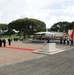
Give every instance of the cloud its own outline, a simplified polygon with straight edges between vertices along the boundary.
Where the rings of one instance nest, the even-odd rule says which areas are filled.
[[[0,2],[0,22],[3,23],[1,22],[6,23],[8,23],[16,19],[20,18],[24,18],[26,17],[38,19],[44,21],[46,23],[46,27],[49,28],[55,23],[61,21],[68,21],[72,22],[74,17],[74,9],[73,11],[74,7],[74,3],[73,5],[74,1],[66,0],[21,0],[23,1],[19,0],[3,0],[1,1]]]

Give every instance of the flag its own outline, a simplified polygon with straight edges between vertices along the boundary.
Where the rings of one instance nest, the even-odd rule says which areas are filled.
[[[74,38],[74,29],[70,35],[70,37],[73,41]]]

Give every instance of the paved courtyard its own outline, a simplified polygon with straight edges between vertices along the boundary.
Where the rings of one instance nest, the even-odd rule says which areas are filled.
[[[22,42],[18,41],[20,42],[12,42],[11,46],[9,46],[7,42],[6,47],[1,47],[0,50],[0,65],[7,64],[15,62],[17,62],[29,59],[34,58],[38,56],[40,56],[40,54],[35,54],[28,50],[29,49],[35,49],[39,47],[40,45],[35,46],[37,45],[35,44],[36,45]],[[26,50],[20,50],[23,48],[28,49]]]
[[[32,53],[31,51],[25,50],[19,50],[11,48],[0,48],[0,75],[74,75],[74,50],[73,46],[67,46],[61,45],[57,45],[57,48],[65,49],[65,51],[55,54],[51,55],[47,55]],[[22,42],[18,41],[20,42],[12,42],[12,45],[10,46],[15,47],[21,48],[25,47],[23,48],[33,49],[37,49],[42,47],[44,45],[41,43],[28,43]],[[8,44],[7,45],[8,47]]]

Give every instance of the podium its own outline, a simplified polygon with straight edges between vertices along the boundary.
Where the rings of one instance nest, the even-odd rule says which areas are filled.
[[[47,43],[45,47],[44,45],[43,51],[46,51],[51,52],[55,50],[56,48],[56,43]]]
[[[42,49],[38,49],[34,51],[35,53],[46,54],[53,54],[63,51],[61,49],[57,49],[56,47],[56,43],[48,43],[44,46],[43,47]]]

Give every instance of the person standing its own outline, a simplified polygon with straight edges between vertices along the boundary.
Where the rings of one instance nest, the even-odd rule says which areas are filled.
[[[6,40],[4,38],[3,41],[2,40],[3,43],[4,48],[6,45]]]
[[[66,38],[63,39],[63,43],[65,46],[66,42]]]
[[[67,38],[67,45],[69,45],[69,38]]]
[[[8,42],[10,46],[11,44],[11,39],[8,39]]]
[[[0,47],[2,47],[2,40],[0,38]]]
[[[50,37],[47,37],[47,43],[50,43]]]
[[[60,40],[60,44],[62,44],[62,40],[63,38],[61,36]]]
[[[71,45],[73,45],[73,40],[71,38],[70,42],[71,40]]]

